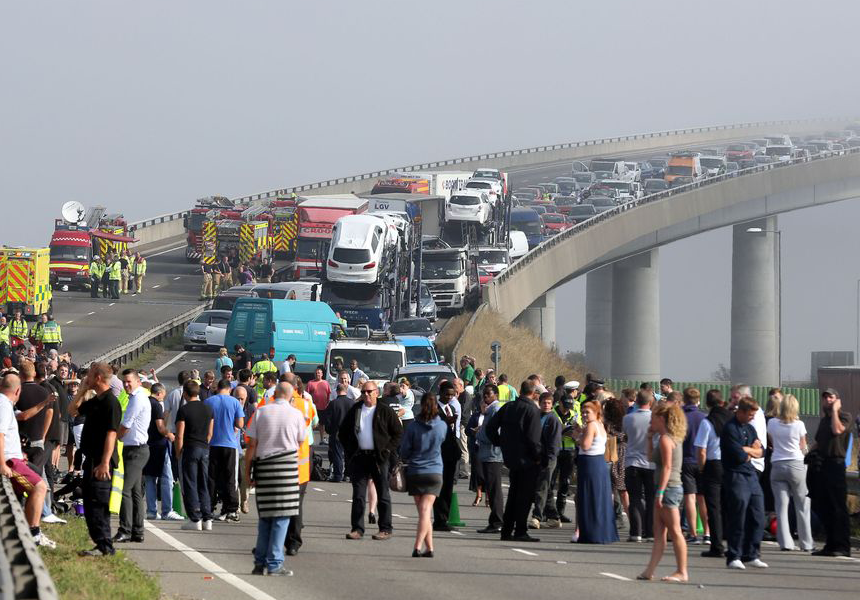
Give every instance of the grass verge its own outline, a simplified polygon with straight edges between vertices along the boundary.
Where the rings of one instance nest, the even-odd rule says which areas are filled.
[[[461,315],[465,319],[461,327],[454,328],[449,332],[447,326],[444,333],[454,337],[452,348],[458,339],[462,338],[458,354],[475,357],[477,366],[484,369],[493,367],[490,357],[490,344],[494,341],[499,341],[502,346],[501,351],[500,372],[508,374],[508,382],[518,390],[520,382],[535,372],[541,376],[546,385],[551,385],[556,375],[563,375],[567,381],[574,378],[583,381],[584,371],[583,366],[572,365],[547,346],[528,329],[505,322],[497,312],[485,309],[479,315],[469,329],[465,330],[472,313]]]
[[[450,360],[453,355],[453,350],[458,341],[461,337],[473,313],[474,312],[464,312],[463,314],[457,315],[449,319],[438,336],[435,343],[439,352]]]
[[[77,556],[77,551],[93,547],[84,519],[69,515],[68,525],[53,525],[45,528],[47,535],[57,542],[57,549],[42,549],[41,555],[56,586],[61,600],[154,600],[160,598],[160,586],[156,579],[143,571],[120,550],[113,557],[85,558]]]

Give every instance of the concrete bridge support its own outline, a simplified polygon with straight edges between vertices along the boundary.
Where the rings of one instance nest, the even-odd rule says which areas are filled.
[[[778,254],[777,217],[771,217],[733,226],[731,322],[731,344],[730,363],[733,382],[765,386],[777,386],[780,381],[779,365]],[[758,228],[761,232],[749,232]]]
[[[612,333],[613,265],[607,265],[586,274],[585,329],[585,345],[586,363],[589,369],[601,377],[608,377],[611,372],[612,346]]]
[[[556,289],[548,291],[519,315],[515,321],[514,325],[525,327],[541,338],[545,345],[551,348],[557,348],[556,329]]]
[[[658,250],[654,249],[614,263],[612,267],[611,375],[615,378],[650,381],[658,380],[660,376],[660,318]]]

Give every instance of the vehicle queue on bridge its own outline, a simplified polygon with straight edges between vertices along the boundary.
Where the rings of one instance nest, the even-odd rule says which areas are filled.
[[[479,263],[503,270],[518,252],[520,235],[529,249],[543,241],[555,217],[591,205],[594,215],[606,196],[613,206],[660,186],[648,182],[663,168],[664,181],[729,173],[751,151],[753,160],[762,163],[855,146],[854,131],[825,136],[826,147],[784,136],[633,163],[618,158],[574,164],[570,178],[527,188],[508,190],[507,175],[495,169],[453,177],[449,187],[430,179],[426,190],[416,184],[419,176],[379,182],[387,205],[357,196],[330,199],[324,209],[335,214],[302,212],[302,204],[313,197],[294,199],[289,221],[297,236],[285,245],[288,262],[279,270],[268,234],[243,223],[273,223],[261,211],[238,218],[238,235],[201,239],[202,296],[207,300],[221,291],[231,317],[208,323],[202,339],[185,340],[201,346],[223,346],[238,351],[217,373],[183,372],[179,387],[170,391],[154,375],[95,364],[80,370],[64,350],[59,325],[48,315],[25,336],[9,334],[20,320],[0,321],[0,347],[4,349],[3,438],[24,432],[21,450],[6,442],[6,468],[19,475],[17,491],[28,491],[28,517],[38,544],[53,545],[40,523],[61,523],[57,512],[80,510],[86,517],[95,546],[88,557],[114,553],[114,543],[143,542],[143,518],[181,519],[175,507],[189,515],[182,528],[211,530],[214,520],[227,526],[249,511],[248,489],[253,480],[265,486],[268,467],[298,482],[285,496],[270,491],[256,495],[266,499],[253,572],[285,575],[283,549],[294,555],[301,545],[303,490],[314,471],[320,475],[313,448],[327,442],[330,463],[347,465],[353,499],[347,540],[363,539],[366,518],[380,527],[373,539],[386,541],[392,534],[389,483],[413,495],[420,516],[413,556],[433,557],[433,532],[451,531],[452,490],[459,476],[469,479],[476,503],[489,505],[487,525],[478,532],[520,542],[538,541],[527,529],[571,527],[573,543],[613,543],[626,528],[628,543],[657,540],[642,579],[652,579],[669,531],[678,568],[667,576],[671,582],[687,579],[685,543],[709,543],[704,553],[725,558],[730,568],[761,567],[760,543],[770,522],[765,517],[765,488],[774,486],[779,546],[793,550],[792,529],[787,522],[790,496],[796,511],[800,550],[828,556],[850,556],[844,473],[847,440],[850,440],[851,417],[839,410],[838,392],[830,390],[822,398],[824,417],[815,436],[817,457],[808,460],[792,401],[774,389],[767,415],[786,427],[773,426],[785,459],[764,453],[770,426],[762,430],[763,412],[739,384],[726,405],[709,396],[707,418],[697,410],[698,399],[688,390],[605,390],[597,377],[581,386],[563,375],[547,388],[539,375],[514,387],[491,370],[463,362],[455,373],[431,344],[416,344],[404,337],[432,337],[433,327],[393,335],[397,322],[475,306],[481,277]],[[331,305],[323,344],[287,361],[294,340],[263,345],[235,316],[249,317],[263,305],[326,303],[326,289],[346,303]],[[111,272],[120,264],[120,280],[146,261],[123,250],[109,258]],[[429,182],[439,186],[439,200],[416,213],[402,195],[430,193]],[[791,462],[779,483],[761,474],[760,459]],[[372,281],[341,279],[331,269],[375,269]],[[812,551],[811,522],[814,513],[826,530],[826,546]],[[88,268],[93,291],[104,276],[96,254]],[[363,313],[357,295],[387,297]],[[115,436],[126,444],[121,450],[95,452]],[[174,505],[173,487],[164,482],[180,478],[183,502]],[[120,532],[111,536],[109,512],[121,514]],[[799,470],[810,472],[812,512]],[[508,470],[510,487],[504,504],[501,464]],[[708,420],[712,437],[697,442],[699,428]],[[249,456],[258,456],[259,475],[252,471]],[[282,436],[251,424],[267,422]],[[714,463],[722,461],[723,476],[714,475]],[[406,459],[403,473],[396,469],[398,456]],[[59,471],[64,450],[70,467]],[[354,207],[337,216],[337,205]],[[45,497],[41,512],[33,501]]]

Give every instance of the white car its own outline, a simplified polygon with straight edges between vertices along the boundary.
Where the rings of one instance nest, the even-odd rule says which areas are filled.
[[[207,336],[207,331],[211,329],[219,329],[226,333],[226,328],[231,316],[231,310],[223,310],[212,309],[204,311],[193,321],[186,326],[183,336],[184,350],[192,350],[196,347],[201,347],[205,348],[217,346],[217,339],[213,340],[211,334]],[[223,336],[220,343],[223,344]]]
[[[335,222],[332,231],[332,239],[326,265],[326,279],[336,282],[363,283],[376,283],[383,272],[383,268],[399,239],[399,234],[393,220],[389,221],[384,215],[377,216],[373,214],[360,214],[343,216]]]
[[[503,195],[507,195],[508,191],[508,174],[495,168],[478,168],[473,173],[472,178],[485,179],[483,178],[498,180],[501,185]]]
[[[501,181],[489,178],[470,178],[465,185],[465,189],[472,190],[479,190],[487,192],[490,198],[490,201],[495,203],[503,197],[503,190]]]
[[[641,168],[638,162],[625,162],[627,169],[626,178],[632,181],[639,182],[641,179]]]
[[[491,218],[492,207],[489,196],[484,190],[464,189],[454,193],[445,205],[445,221],[459,221],[474,222],[484,226]]]

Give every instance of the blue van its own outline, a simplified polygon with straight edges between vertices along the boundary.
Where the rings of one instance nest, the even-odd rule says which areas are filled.
[[[544,238],[544,227],[540,216],[534,209],[527,207],[517,207],[510,210],[510,230],[521,231],[526,235],[528,241],[529,251],[542,242]]]
[[[421,336],[395,336],[396,341],[405,347],[406,355],[406,365],[435,365],[439,364],[439,359],[434,344],[427,337]]]
[[[232,350],[236,344],[241,344],[256,358],[265,353],[275,361],[284,361],[289,354],[296,354],[295,371],[300,374],[312,374],[317,366],[324,362],[327,345],[333,331],[341,331],[341,326],[333,310],[324,302],[263,298],[239,298],[235,303],[225,336],[225,347]]]

